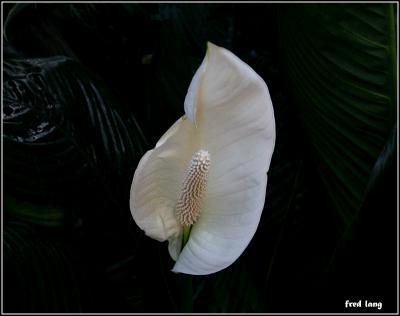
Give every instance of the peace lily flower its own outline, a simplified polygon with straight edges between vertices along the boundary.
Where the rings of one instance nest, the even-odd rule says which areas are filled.
[[[184,102],[185,115],[178,120],[160,139],[153,150],[148,151],[142,158],[134,175],[130,198],[130,206],[133,217],[138,226],[149,236],[159,241],[169,241],[169,254],[176,262],[172,271],[196,275],[203,275],[220,271],[234,262],[246,248],[256,231],[264,205],[267,181],[267,174],[275,143],[275,125],[273,109],[267,85],[249,66],[229,51],[208,42],[206,56],[193,78]]]

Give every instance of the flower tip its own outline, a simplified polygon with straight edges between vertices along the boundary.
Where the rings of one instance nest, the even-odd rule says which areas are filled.
[[[209,41],[207,41],[207,51],[208,53],[211,49],[215,48],[219,48],[220,47],[216,45]]]

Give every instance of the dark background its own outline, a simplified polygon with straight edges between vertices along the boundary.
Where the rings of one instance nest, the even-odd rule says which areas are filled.
[[[252,67],[268,84],[274,107],[277,131],[276,146],[270,168],[265,208],[256,234],[243,255],[228,268],[215,274],[193,278],[193,312],[396,312],[397,249],[396,224],[397,171],[396,22],[395,4],[319,5],[268,4],[228,4],[3,4],[3,109],[4,209],[3,216],[4,312],[182,312],[180,277],[170,272],[173,262],[167,251],[167,244],[150,239],[135,225],[129,210],[129,191],[134,171],[140,158],[183,113],[183,101],[192,76],[204,57],[207,40],[229,49]],[[344,309],[344,301],[382,301],[383,309]]]

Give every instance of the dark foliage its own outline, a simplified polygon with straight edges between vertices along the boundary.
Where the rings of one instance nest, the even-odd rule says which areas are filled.
[[[256,235],[242,256],[228,268],[216,274],[193,278],[193,312],[344,312],[344,301],[373,300],[383,302],[382,312],[394,312],[396,308],[396,160],[397,146],[395,60],[394,4],[366,5],[190,4],[21,4],[3,4],[3,86],[4,212],[3,216],[4,278],[4,312],[182,312],[181,286],[185,279],[170,272],[173,262],[167,252],[167,246],[145,236],[132,220],[128,201],[132,177],[140,158],[183,113],[183,101],[191,79],[204,56],[207,41],[226,47],[251,66],[267,82],[274,106],[277,132],[276,146],[270,168],[265,208]],[[348,311],[362,312],[375,310],[361,309]]]

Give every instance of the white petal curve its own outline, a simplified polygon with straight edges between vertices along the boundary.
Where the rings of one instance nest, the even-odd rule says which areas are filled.
[[[176,258],[179,251],[173,248],[180,248],[181,227],[177,222],[175,216],[175,205],[187,164],[193,152],[193,147],[197,144],[193,141],[195,130],[194,126],[186,117],[182,117],[162,136],[154,149],[147,152],[140,161],[133,178],[130,195],[130,207],[133,218],[138,226],[150,237],[160,241],[169,240],[171,256]]]
[[[199,95],[198,92],[200,89],[202,82],[203,75],[206,69],[207,59],[207,54],[202,63],[195,73],[189,86],[184,102],[184,109],[187,116],[191,121],[193,123],[196,125],[196,111],[199,100],[198,99]]]
[[[236,260],[246,248],[256,231],[264,205],[268,171],[275,143],[275,122],[272,104],[266,83],[250,67],[229,51],[209,43],[206,59],[206,67],[196,94],[196,120],[200,147],[210,152],[211,160],[208,187],[200,217],[193,227],[189,240],[175,264],[173,271],[197,275],[210,274],[224,269]]]

